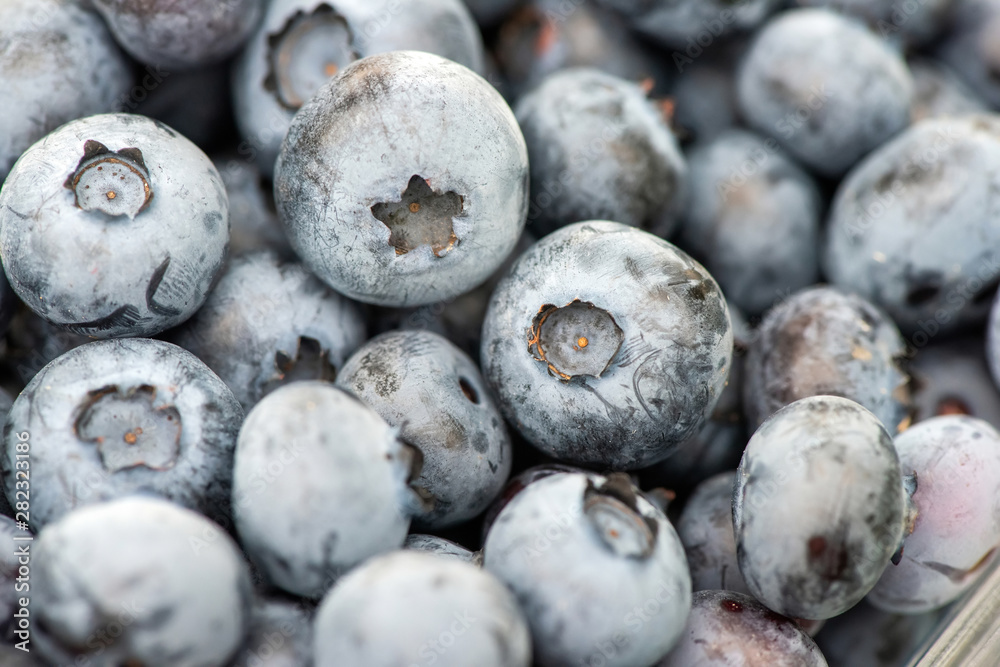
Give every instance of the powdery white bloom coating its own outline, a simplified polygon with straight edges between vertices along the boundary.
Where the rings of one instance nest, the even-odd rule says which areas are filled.
[[[801,9],[786,12],[776,17],[760,30],[741,65],[737,80],[737,93],[740,106],[749,125],[777,139],[787,151],[816,172],[829,176],[842,174],[864,155],[907,126],[913,94],[912,78],[901,56],[862,25],[828,10],[818,9]]]
[[[271,178],[282,141],[298,108],[310,99],[324,82],[355,60],[371,55],[393,51],[410,50],[434,53],[481,73],[484,69],[484,50],[478,28],[461,0],[273,0],[268,4],[265,16],[235,64],[233,72],[233,102],[237,123],[245,140],[238,150],[256,161],[263,174]]]
[[[534,446],[562,461],[598,465],[618,470],[644,467],[663,459],[699,430],[714,407],[726,383],[734,344],[727,305],[715,281],[697,262],[665,240],[635,228],[615,222],[591,221],[568,225],[547,236],[521,256],[495,290],[484,324],[481,357],[484,375],[497,393],[502,412]]]
[[[93,337],[149,336],[185,321],[202,304],[216,275],[221,271],[229,239],[228,201],[221,178],[209,158],[195,145],[162,123],[135,114],[107,114],[73,120],[30,147],[15,165],[0,192],[0,246],[5,270],[15,292],[39,315],[61,327]]]
[[[327,595],[318,608],[314,625],[316,667],[395,667],[414,664],[433,664],[445,667],[530,667],[532,651],[528,627],[513,595],[491,574],[467,563],[412,551],[400,551],[372,559],[343,578]]]
[[[898,459],[889,434],[873,414],[852,400],[830,396],[815,396],[794,402],[778,411],[757,430],[745,449],[733,495],[733,513],[738,559],[743,577],[753,596],[772,610],[793,617],[819,621],[840,614],[859,602],[874,586],[900,544],[904,525],[905,493]]]
[[[103,17],[120,45],[139,61],[151,65],[179,69],[187,69],[209,65],[221,61],[239,49],[259,22],[267,0],[90,0]]]
[[[391,427],[353,395],[324,382],[293,382],[269,394],[249,412],[238,440],[233,475],[233,509],[238,535],[247,553],[272,583],[285,590],[305,597],[320,598],[339,576],[370,556],[401,547],[406,537],[412,509],[407,481],[411,471],[408,454]]]
[[[682,545],[668,519],[636,491],[623,473],[606,478],[596,474],[558,473],[533,481],[510,500],[491,526],[484,545],[484,567],[505,582],[517,597],[532,629],[536,662],[544,667],[601,664],[610,667],[632,667],[652,664],[674,645],[684,628],[691,606],[691,581]]]
[[[117,48],[100,17],[71,0],[4,0],[0,5],[0,23],[3,27],[4,47],[0,55],[0,156],[0,183],[4,179],[16,159],[32,144],[57,127],[76,118],[110,111],[125,95],[132,82],[126,59]]]
[[[917,513],[912,532],[904,538],[902,558],[897,565],[889,565],[867,599],[874,605],[886,611],[913,614],[932,610],[944,606],[972,587],[995,560],[1000,542],[1000,433],[985,421],[965,416],[951,415],[927,419],[897,436],[894,441],[904,475],[915,475],[917,487],[911,496]]]
[[[397,331],[383,334],[369,341],[348,360],[338,375],[337,385],[356,395],[391,425],[398,428],[401,439],[420,451],[422,463],[419,475],[411,484],[423,491],[432,504],[428,510],[414,517],[414,521],[423,528],[441,528],[466,521],[483,512],[501,491],[509,476],[512,460],[511,443],[504,423],[474,361],[441,335],[424,331]]]
[[[677,524],[677,531],[685,549],[695,591],[722,590],[750,594],[740,572],[737,557],[732,512],[733,489],[736,478],[735,470],[718,474],[700,483],[685,505]]]
[[[247,637],[240,651],[229,667],[296,667],[312,664],[313,634],[311,603],[304,601],[292,602],[282,598],[258,598],[253,603]]]
[[[525,144],[512,112],[491,84],[463,66],[431,54],[409,51],[370,56],[354,63],[329,82],[296,115],[276,164],[275,193],[277,208],[294,248],[308,267],[338,292],[365,302],[393,306],[417,305],[448,299],[468,291],[485,281],[513,249],[524,225],[528,201],[528,170]]]
[[[162,500],[135,496],[79,509],[47,528],[37,539],[32,550],[32,644],[52,664],[71,665],[85,657],[88,665],[111,667],[124,664],[169,665],[188,667],[226,663],[243,640],[249,622],[251,587],[245,561],[230,537],[219,527],[202,516]]]
[[[149,339],[125,339],[89,343],[73,349],[45,366],[18,396],[7,417],[4,455],[0,462],[5,488],[12,499],[17,486],[18,442],[27,442],[30,451],[31,523],[37,530],[78,507],[138,493],[154,494],[207,515],[222,524],[230,519],[230,483],[234,447],[244,413],[229,388],[195,356],[170,343]]]
[[[824,250],[824,270],[831,283],[862,296],[885,309],[918,348],[940,333],[959,330],[985,320],[1000,276],[1000,262],[996,250],[1000,245],[1000,192],[995,185],[1000,177],[1000,118],[990,114],[929,119],[919,122],[875,151],[852,170],[842,182],[832,204]]]
[[[915,92],[911,114],[912,122],[915,123],[926,118],[988,113],[989,108],[986,102],[960,79],[949,67],[930,58],[909,60],[908,64],[914,80]]]
[[[653,667],[827,667],[827,663],[822,653],[810,636],[791,620],[774,613],[748,595],[722,590],[704,590],[694,593],[691,614],[681,639],[672,651]]]

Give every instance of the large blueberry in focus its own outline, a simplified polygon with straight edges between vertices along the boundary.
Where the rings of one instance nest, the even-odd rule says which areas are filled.
[[[99,338],[152,335],[183,322],[202,304],[216,275],[221,269],[229,238],[228,200],[220,176],[209,159],[195,145],[162,123],[131,114],[107,114],[80,119],[66,124],[29,148],[16,163],[0,192],[0,252],[8,279],[16,294],[40,316],[71,331]]]
[[[421,331],[398,331],[383,334],[365,344],[345,364],[337,380],[338,385],[356,395],[391,425],[398,428],[400,437],[421,453],[422,467],[413,484],[427,495],[432,507],[414,519],[421,527],[440,528],[468,520],[482,512],[503,488],[511,469],[511,446],[505,425],[474,362],[446,339],[434,333]]]
[[[249,625],[251,587],[247,565],[232,539],[221,528],[199,514],[158,499],[135,496],[76,510],[44,530],[31,548],[31,645],[53,665],[83,664],[104,667],[127,665],[223,665],[239,646]]]
[[[495,389],[504,414],[534,446],[558,459],[619,469],[636,469],[663,459],[700,428],[712,410],[727,380],[734,342],[726,303],[715,281],[702,266],[667,241],[625,224],[592,220],[561,228],[524,253],[495,290],[484,325],[481,358],[485,376]]]
[[[418,305],[456,297],[485,281],[513,249],[526,221],[528,175],[526,146],[513,114],[494,87],[469,69],[435,55],[417,52],[393,52],[367,57],[352,64],[324,86],[295,116],[276,164],[275,199],[293,247],[311,270],[338,292],[365,302],[393,306]]]
[[[834,617],[858,603],[873,587],[899,547],[903,536],[906,496],[898,457],[888,432],[872,413],[851,400],[830,396],[815,396],[794,402],[778,411],[757,430],[745,449],[733,493],[733,514],[738,561],[742,575],[752,595],[772,610],[790,617],[818,620]]]
[[[145,338],[91,342],[64,354],[43,368],[19,395],[8,414],[4,431],[4,451],[0,463],[6,495],[15,502],[22,450],[18,443],[27,443],[30,454],[30,524],[38,529],[77,507],[140,492],[154,494],[203,513],[220,522],[228,521],[233,450],[244,413],[230,390],[207,366],[185,350],[169,343]]]

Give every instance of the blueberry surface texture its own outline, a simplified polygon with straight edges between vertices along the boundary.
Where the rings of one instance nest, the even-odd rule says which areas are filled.
[[[637,31],[668,48],[679,49],[693,45],[702,45],[706,39],[713,41],[718,37],[752,29],[760,24],[782,4],[777,0],[747,0],[737,3],[727,0],[682,0],[670,2],[652,3],[633,0],[597,0],[601,5],[620,12]],[[688,64],[686,52],[673,51],[672,55],[675,65]]]
[[[735,471],[727,471],[711,477],[699,484],[686,503],[677,522],[677,531],[685,550],[695,591],[723,590],[746,594],[751,593],[741,575],[737,559],[732,510],[732,499],[736,476]]]
[[[481,357],[484,375],[497,393],[502,412],[535,447],[561,460],[627,470],[642,467],[663,459],[700,428],[718,400],[729,372],[733,341],[727,305],[716,283],[703,267],[667,241],[624,224],[592,220],[563,227],[524,252],[495,290],[484,324]]]

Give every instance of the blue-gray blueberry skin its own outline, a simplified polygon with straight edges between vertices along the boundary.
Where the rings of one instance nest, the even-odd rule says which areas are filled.
[[[736,478],[736,471],[727,471],[709,478],[699,484],[684,506],[677,524],[677,531],[685,550],[695,591],[726,590],[750,595],[740,572],[737,560],[732,511],[733,490]]]
[[[905,667],[938,625],[941,615],[938,611],[913,615],[891,614],[877,609],[863,601],[843,614],[827,621],[823,628],[816,636],[816,640],[830,667]]]
[[[816,643],[793,621],[775,613],[747,595],[727,590],[701,590],[694,593],[690,617],[681,638],[673,650],[653,667],[728,667],[738,665],[742,667],[827,667],[827,662]]]
[[[622,14],[639,33],[670,49],[685,50],[684,54],[694,58],[699,56],[706,41],[713,42],[721,36],[753,30],[761,24],[782,5],[781,0],[746,0],[739,2],[728,0],[684,0],[669,2],[645,2],[641,0],[598,0],[599,4]],[[671,54],[676,63],[677,53]]]
[[[0,251],[11,287],[36,313],[62,328],[96,338],[152,335],[185,321],[202,304],[216,275],[221,271],[229,239],[228,201],[219,173],[200,149],[166,125],[135,114],[105,114],[75,120],[57,129],[28,149],[11,170],[0,194]]]
[[[912,78],[901,55],[859,23],[824,9],[798,9],[780,14],[760,30],[741,64],[737,78],[737,95],[744,118],[751,127],[776,139],[789,153],[815,172],[830,177],[841,175],[867,153],[880,145],[908,125],[913,92]]]
[[[484,50],[478,28],[461,0],[409,0],[402,2],[386,0],[271,0],[264,18],[235,63],[232,84],[234,109],[238,126],[245,141],[238,148],[241,155],[255,161],[263,173],[270,178],[284,137],[297,110],[310,99],[326,81],[355,60],[375,54],[401,50],[425,51],[447,58],[480,73],[484,71]]]
[[[484,511],[500,492],[508,479],[512,462],[511,443],[503,420],[475,363],[464,353],[442,336],[427,331],[399,331],[385,333],[369,341],[350,357],[339,373],[337,385],[357,396],[392,426],[398,428],[400,438],[421,453],[422,467],[413,484],[425,494],[431,508],[414,517],[415,524],[422,529],[439,529],[467,521]]]
[[[910,404],[909,377],[902,363],[907,349],[899,330],[885,313],[864,299],[831,287],[819,286],[798,292],[769,311],[760,325],[747,357],[743,388],[744,407],[750,429],[754,430],[780,408],[802,398],[819,395],[833,395],[848,398],[871,410],[893,435],[909,423]]]
[[[481,565],[481,554],[471,551],[452,541],[432,535],[422,534],[410,534],[406,539],[403,546],[404,549],[430,553],[446,558],[458,560],[476,565]]]
[[[347,575],[328,593],[318,608],[314,623],[315,667],[396,667],[404,665],[433,664],[443,667],[530,667],[532,654],[531,639],[524,616],[514,597],[496,577],[470,564],[414,551],[401,551],[374,558]]]
[[[260,20],[266,4],[266,0],[227,0],[223,2],[211,0],[89,0],[95,9],[103,16],[118,44],[137,60],[145,64],[178,70],[197,68],[217,63],[236,52],[249,37]]]
[[[16,502],[19,443],[28,443],[31,465],[30,524],[36,531],[75,508],[138,493],[150,493],[201,512],[221,523],[228,521],[233,452],[244,412],[230,390],[207,366],[190,353],[170,343],[149,339],[127,339],[88,343],[69,352],[44,367],[18,396],[6,419],[0,469],[7,498]]]
[[[258,251],[270,250],[283,260],[292,261],[295,256],[275,211],[272,189],[263,187],[262,174],[254,163],[230,155],[214,157],[213,161],[223,180],[229,202],[230,220],[230,255],[236,257]]]
[[[915,423],[932,417],[953,414],[963,414],[986,421],[996,428],[1000,428],[1000,394],[990,374],[986,356],[980,336],[965,336],[937,342],[919,350],[909,363]]]
[[[874,606],[890,612],[916,614],[943,607],[971,588],[995,560],[1000,542],[1000,433],[985,421],[961,415],[947,415],[923,421],[897,436],[894,441],[904,476],[915,476],[916,487],[911,496],[917,514],[910,533],[904,539],[901,558],[897,564],[888,566],[867,598]]]
[[[312,664],[313,637],[312,616],[306,605],[275,598],[256,599],[251,609],[247,638],[232,660],[228,663],[228,667],[300,667]]]
[[[664,237],[669,236],[683,207],[687,186],[687,166],[662,110],[650,99],[640,85],[593,69],[577,68],[558,71],[543,80],[539,86],[519,99],[514,111],[527,144],[531,177],[531,202],[528,212],[528,224],[539,237],[567,224],[585,220],[605,219],[640,227]]]
[[[952,7],[957,4],[956,0],[924,0],[910,4],[903,0],[799,0],[799,5],[809,7],[824,7],[856,19],[868,25],[873,32],[883,39],[911,46],[923,45],[935,38],[948,23]]]
[[[1000,55],[995,46],[1000,38],[1000,3],[995,0],[959,0],[955,5],[951,18],[951,29],[937,49],[936,55],[947,64],[974,90],[994,108],[1000,108],[1000,82],[997,77],[1000,72]]]
[[[885,309],[916,347],[921,347],[938,334],[958,331],[985,321],[1000,275],[1000,262],[996,250],[1000,245],[1000,194],[994,186],[1000,175],[1000,119],[991,114],[930,119],[919,122],[898,137],[879,148],[847,175],[834,198],[828,224],[822,264],[831,283],[865,297]]]
[[[238,440],[233,473],[233,509],[237,531],[245,551],[272,584],[288,592],[314,599],[319,599],[340,576],[370,556],[400,548],[408,532],[410,517],[421,503],[408,483],[415,470],[414,452],[397,437],[397,431],[354,396],[326,382],[310,381],[289,383],[266,396],[248,414]]]
[[[484,323],[481,356],[483,374],[496,392],[503,415],[537,448],[559,460],[620,470],[637,469],[664,459],[703,425],[720,397],[730,369],[733,341],[727,305],[715,281],[702,266],[667,241],[630,226],[605,220],[570,224],[545,237],[522,255],[496,289]]]
[[[299,380],[333,380],[348,358],[365,341],[365,322],[359,307],[323,284],[299,264],[282,262],[269,252],[256,252],[233,260],[199,311],[174,334],[175,342],[195,354],[225,381],[246,411],[269,392],[284,384]]]
[[[649,665],[667,653],[681,635],[691,607],[691,580],[681,543],[665,515],[645,499],[622,473],[609,476],[579,473],[555,473],[529,484],[501,510],[485,539],[484,569],[497,575],[513,591],[527,617],[533,637],[536,663],[542,667],[600,664],[610,667]]]
[[[111,111],[133,84],[126,59],[118,49],[99,16],[71,0],[6,0],[0,7],[0,25],[4,26],[5,47],[0,57],[0,108],[4,109],[0,122],[0,184],[4,180],[14,162],[28,147],[62,124],[83,116]]]
[[[744,451],[733,493],[733,515],[738,561],[743,578],[753,596],[776,612],[795,618],[822,620],[836,616],[859,602],[873,587],[899,547],[903,534],[907,500],[899,461],[889,433],[872,413],[849,399],[831,396],[806,397],[781,409],[758,429]]]
[[[679,74],[669,92],[675,106],[672,124],[684,142],[704,143],[739,125],[733,61],[740,59],[745,51],[747,40],[742,39],[722,44],[719,48],[690,61],[675,62]]]
[[[198,514],[157,498],[133,496],[76,510],[44,530],[32,545],[31,580],[32,650],[36,649],[52,665],[84,664],[107,667],[126,664],[196,666],[225,664],[242,642],[249,622],[251,589],[246,563],[232,539],[217,525]]]
[[[815,283],[819,276],[819,237],[823,203],[813,178],[786,156],[775,139],[759,137],[749,132],[733,129],[698,147],[688,155],[690,194],[678,244],[701,259],[720,285],[728,300],[751,315],[760,314],[783,296]]]
[[[278,212],[294,249],[310,269],[337,291],[363,302],[391,306],[420,305],[453,298],[482,284],[512,251],[523,229],[528,205],[527,149],[513,113],[493,87],[469,69],[433,54],[401,50],[357,60],[324,86],[295,116],[276,165],[275,194]]]
[[[915,58],[907,62],[913,77],[915,91],[911,113],[911,122],[915,123],[926,118],[963,115],[989,112],[989,107],[983,99],[957,76],[949,66],[930,58]]]

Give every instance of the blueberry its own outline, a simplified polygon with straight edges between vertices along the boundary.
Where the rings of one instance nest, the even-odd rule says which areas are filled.
[[[873,588],[899,546],[903,534],[905,497],[898,458],[888,432],[872,413],[851,400],[830,396],[815,396],[794,402],[778,411],[755,432],[744,453],[733,494],[733,514],[738,560],[742,576],[753,596],[774,611],[799,618],[821,620],[843,613],[863,598]]]
[[[862,26],[830,11],[819,9],[790,10],[773,19],[758,33],[741,66],[737,82],[738,99],[743,115],[750,126],[773,137],[791,154],[816,172],[828,176],[839,176],[864,155],[908,125],[913,89],[912,78],[901,56]]]
[[[874,605],[889,612],[920,613],[944,606],[971,588],[995,560],[1000,541],[1000,434],[984,421],[960,415],[951,415],[927,419],[894,438],[903,474],[916,478],[911,498],[917,513],[910,532],[904,539],[901,560],[887,568],[867,599]]]
[[[815,639],[831,667],[905,667],[918,655],[917,651],[939,626],[940,614],[936,612],[911,615],[891,614],[877,609],[863,601],[845,613],[829,620]]]
[[[995,46],[1000,35],[1000,4],[993,0],[956,0],[951,16],[951,32],[938,44],[937,54],[945,63],[951,66],[964,81],[994,108],[1000,107],[1000,81],[997,76],[1000,71],[1000,55]]]
[[[63,0],[5,0],[0,6],[0,23],[3,27],[4,47],[0,56],[0,106],[4,111],[0,119],[0,184],[4,180],[16,159],[32,144],[62,124],[83,116],[111,111],[120,100],[126,98],[131,79],[126,60],[115,45],[99,16],[81,7],[80,3]]]
[[[990,375],[989,369],[980,337],[967,336],[937,342],[919,350],[909,364],[913,390],[914,421],[919,422],[932,417],[954,414],[964,414],[984,420],[996,428],[1000,428],[1000,394]]]
[[[514,597],[495,577],[470,564],[412,551],[401,551],[374,558],[342,579],[322,601],[315,618],[315,667],[395,667],[429,660],[443,667],[530,667],[532,649],[527,625]]]
[[[322,88],[295,116],[276,166],[275,194],[279,213],[292,244],[306,265],[333,288],[357,300],[383,305],[410,306],[453,298],[483,283],[513,249],[523,227],[527,206],[527,153],[514,116],[494,88],[470,70],[435,55],[415,52],[393,52],[358,60]],[[329,160],[330,155],[350,156],[350,160]],[[364,132],[373,116],[381,121]]]
[[[425,51],[445,57],[479,72],[483,70],[483,44],[478,30],[462,0],[330,0],[320,3],[310,0],[270,0],[264,18],[236,63],[233,75],[233,98],[237,123],[245,140],[238,151],[254,160],[264,174],[270,178],[284,137],[297,110],[313,97],[325,82],[356,59],[388,51],[409,50]]]
[[[234,543],[218,526],[201,516],[162,500],[135,496],[76,510],[44,530],[33,545],[31,613],[34,620],[31,644],[53,665],[83,664],[111,667],[128,664],[165,665],[221,665],[239,646],[247,627],[251,591],[246,565]]]
[[[269,394],[249,412],[238,439],[233,476],[233,507],[237,531],[248,555],[274,585],[301,596],[319,599],[339,576],[370,556],[401,547],[407,534],[411,516],[421,504],[407,485],[416,465],[414,450],[400,442],[394,429],[352,395],[322,381],[293,382]]]
[[[441,528],[463,522],[481,513],[493,501],[507,480],[511,466],[511,445],[504,423],[473,361],[445,338],[433,333],[420,331],[400,331],[383,334],[365,344],[345,364],[337,380],[339,386],[355,394],[391,425],[398,428],[400,437],[421,453],[422,469],[413,483],[425,493],[431,502],[431,508],[413,519],[422,528]]]
[[[763,139],[743,130],[731,130],[696,148],[689,156],[691,191],[687,210],[678,243],[703,261],[731,302],[752,315],[762,313],[783,295],[816,283],[819,272],[819,243],[822,202],[813,179],[785,155],[774,139]]]
[[[909,378],[901,363],[906,350],[904,342],[893,322],[881,311],[863,299],[828,287],[816,287],[798,292],[769,312],[758,328],[756,339],[749,348],[744,385],[744,405],[750,428],[755,429],[770,415],[783,406],[805,397],[826,394],[848,398],[871,410],[892,434],[909,424]]]
[[[292,667],[312,664],[312,646],[313,642],[312,615],[305,605],[276,598],[256,599],[251,610],[248,636],[234,660],[230,663],[230,667]]]
[[[828,667],[825,658],[813,640],[791,620],[774,613],[749,596],[725,590],[702,590],[694,593],[691,613],[686,627],[677,646],[653,667],[727,667],[734,664],[749,667]]]
[[[78,347],[53,361],[37,374],[15,401],[6,420],[4,455],[0,462],[7,498],[16,501],[19,443],[28,442],[30,452],[31,492],[31,525],[37,530],[76,507],[140,492],[155,494],[224,522],[229,516],[229,492],[234,446],[244,412],[223,382],[193,355],[169,343],[145,338],[94,342]]]
[[[79,119],[66,124],[29,148],[14,166],[0,194],[0,248],[6,273],[15,292],[39,315],[68,330],[98,338],[152,335],[184,321],[203,303],[212,281],[221,269],[228,242],[228,202],[221,179],[211,162],[198,148],[166,126],[137,115],[108,114]]]
[[[691,605],[691,581],[680,540],[664,515],[637,492],[623,473],[607,477],[577,473],[556,473],[529,484],[502,509],[488,533],[484,548],[484,567],[505,582],[518,598],[532,631],[536,661],[540,666],[594,664],[616,667],[651,664],[671,649],[683,630]]]
[[[811,7],[826,7],[855,18],[868,24],[874,32],[884,39],[902,42],[912,46],[922,45],[934,39],[949,20],[952,6],[956,4],[955,0],[920,0],[920,2],[906,2],[906,0],[801,0],[800,5]]]
[[[615,222],[592,221],[568,225],[541,240],[518,260],[494,292],[484,325],[481,357],[485,376],[497,393],[503,413],[535,447],[561,460],[624,469],[644,467],[662,459],[699,429],[713,409],[728,376],[732,347],[732,336],[726,304],[714,280],[699,264],[669,243],[649,233]]]
[[[605,219],[642,227],[664,237],[669,235],[683,204],[687,183],[687,167],[663,113],[638,85],[592,68],[562,70],[546,78],[539,86],[519,100],[514,110],[526,142],[530,163],[532,200],[527,217],[534,232],[542,236],[564,225],[582,220]]]
[[[72,333],[53,325],[25,307],[16,311],[6,337],[6,348],[1,359],[9,376],[18,378],[17,387],[22,388],[47,364],[56,358],[76,347],[93,341],[88,337]]]
[[[628,18],[632,26],[642,34],[669,48],[686,50],[671,53],[676,65],[692,60],[687,54],[693,54],[691,46],[702,47],[707,39],[710,43],[721,36],[754,29],[782,4],[779,0],[744,0],[737,2],[730,0],[672,0],[668,2],[648,2],[644,0],[598,0],[599,4],[615,10]]]
[[[228,0],[222,2],[204,0],[89,0],[105,19],[119,44],[141,63],[173,69],[190,69],[216,63],[237,51],[254,29],[263,12],[266,0]]]
[[[914,123],[927,118],[989,112],[989,108],[985,102],[944,64],[934,60],[927,59],[911,59],[908,64],[913,77],[915,90],[911,112],[911,118]]]
[[[741,58],[746,48],[746,39],[723,44],[689,63],[683,62],[677,64],[679,74],[669,92],[675,105],[673,123],[681,138],[698,143],[710,141],[722,133],[731,129],[739,123],[735,87],[735,73],[731,63]]]
[[[993,301],[986,332],[985,350],[989,369],[997,387],[1000,387],[1000,292],[999,290]]]
[[[26,547],[30,566],[30,556],[32,548],[30,541],[33,537],[31,533],[18,527],[14,519],[0,514],[0,643],[16,643],[21,640],[14,633],[17,628],[18,623],[14,613],[22,607],[19,601],[23,598],[30,598],[31,580],[18,582],[19,555]],[[0,664],[8,664],[0,654]],[[34,609],[29,606],[28,611],[29,616]],[[26,495],[30,498],[30,486]]]
[[[437,536],[422,534],[410,534],[406,539],[403,546],[404,549],[429,553],[478,565],[481,565],[481,554],[473,552],[452,541]]]
[[[991,114],[923,120],[873,153],[844,178],[834,201],[828,225],[824,259],[826,272],[832,283],[864,296],[885,309],[918,348],[940,333],[957,331],[985,320],[1000,274],[996,250],[1000,245],[1000,227],[995,222],[1000,212],[1000,192],[994,186],[1000,175],[1000,120]]]
[[[247,411],[266,394],[285,383],[297,380],[333,380],[348,356],[360,346],[365,336],[365,323],[357,305],[329,289],[297,263],[282,263],[271,253],[255,253],[233,260],[203,306],[174,336],[178,343],[198,356],[226,382]]]
[[[735,470],[718,474],[702,482],[687,501],[677,524],[677,531],[685,550],[695,591],[723,590],[749,594],[750,592],[743,579],[738,566],[734,533],[732,507],[733,490],[736,477]]]
[[[213,160],[222,178],[229,202],[231,228],[230,233],[230,253],[235,257],[258,251],[271,251],[283,260],[290,261],[296,259],[276,213],[270,187],[264,188],[262,175],[254,163],[230,157],[226,158],[219,157]]]

